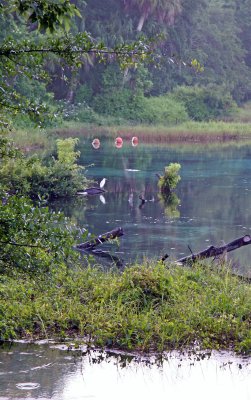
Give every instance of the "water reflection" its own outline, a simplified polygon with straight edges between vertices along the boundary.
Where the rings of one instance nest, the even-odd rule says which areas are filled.
[[[88,351],[84,348],[75,351],[69,350],[69,345],[37,345],[20,344],[0,349],[0,400],[28,399],[61,400],[81,400],[87,398],[91,398],[99,400],[127,399],[182,399],[186,398],[195,400],[199,399],[226,398],[230,400],[238,398],[246,400],[251,398],[251,382],[250,378],[251,370],[250,359],[244,359],[229,353],[188,354],[170,353],[161,358],[132,356],[128,357],[122,354],[93,351]]]
[[[210,245],[219,245],[221,241],[229,242],[236,238],[250,233],[251,207],[251,145],[236,146],[224,145],[198,147],[194,144],[189,146],[143,145],[133,147],[129,140],[125,141],[122,148],[116,149],[112,139],[100,138],[102,145],[97,151],[90,146],[90,139],[81,141],[81,161],[83,165],[96,164],[86,172],[98,182],[105,177],[107,181],[104,199],[97,197],[87,198],[85,204],[76,208],[65,202],[59,206],[70,215],[74,215],[74,219],[81,227],[85,227],[95,235],[111,230],[118,226],[123,226],[125,234],[121,241],[118,252],[126,261],[141,260],[146,256],[159,258],[167,252],[173,260],[189,253],[188,244],[196,253]],[[175,192],[169,200],[159,198],[156,174],[171,162],[181,163],[181,179]],[[235,263],[242,272],[248,273],[250,265],[250,256],[251,248],[247,247],[231,253]],[[141,207],[140,194],[148,201]]]
[[[157,194],[160,201],[162,205],[163,204],[165,216],[169,217],[170,218],[179,218],[180,216],[180,212],[178,208],[178,207],[180,204],[180,200],[177,195],[173,192],[168,195],[165,195],[162,193]]]

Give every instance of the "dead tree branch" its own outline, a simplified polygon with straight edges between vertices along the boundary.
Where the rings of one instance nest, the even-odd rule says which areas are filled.
[[[79,244],[75,247],[79,250],[91,251],[92,250],[98,245],[107,241],[114,239],[123,235],[124,233],[122,228],[120,227],[118,228],[116,228],[111,231],[107,232],[96,237],[95,237],[89,241]]]
[[[243,246],[245,246],[251,244],[251,237],[250,235],[246,235],[242,237],[241,237],[230,242],[222,246],[218,247],[213,246],[213,245],[202,251],[198,253],[192,254],[188,256],[179,259],[174,262],[176,263],[185,264],[189,262],[190,263],[199,260],[212,257],[216,257],[224,253],[230,252],[235,250]]]

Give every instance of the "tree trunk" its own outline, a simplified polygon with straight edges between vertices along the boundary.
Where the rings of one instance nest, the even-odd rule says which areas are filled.
[[[144,13],[143,13],[140,18],[136,29],[138,31],[136,32],[141,32],[146,18],[146,14]],[[129,68],[127,67],[124,72],[123,79],[123,84],[127,83],[126,82],[129,71]]]
[[[146,18],[146,14],[144,13],[143,13],[140,18],[138,23],[136,31],[137,30],[139,32],[141,32]]]

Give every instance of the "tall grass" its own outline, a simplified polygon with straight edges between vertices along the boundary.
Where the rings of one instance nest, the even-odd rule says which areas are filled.
[[[28,128],[24,129],[14,129],[8,134],[8,138],[15,143],[15,146],[25,152],[34,151],[46,149],[48,150],[53,148],[53,140],[51,136],[45,130],[39,129],[33,129]]]
[[[81,336],[85,342],[97,346],[143,351],[159,351],[189,347],[196,345],[205,348],[224,349],[228,348],[247,353],[251,351],[251,285],[244,280],[233,276],[227,267],[218,268],[198,264],[191,269],[170,265],[168,269],[163,263],[147,264],[142,266],[136,265],[126,269],[121,273],[117,271],[104,272],[98,268],[79,269],[68,271],[63,269],[48,279],[44,277],[37,279],[19,276],[14,279],[10,277],[2,276],[0,282],[0,313],[1,317],[0,328],[1,339],[21,338]]]
[[[66,136],[91,137],[98,135],[114,138],[119,135],[126,139],[130,139],[134,136],[138,136],[140,140],[150,143],[162,142],[163,143],[167,142],[171,143],[188,141],[209,142],[223,142],[235,140],[251,139],[251,123],[215,121],[207,122],[201,122],[189,121],[178,125],[168,126],[159,125],[149,126],[137,125],[133,126],[119,125],[107,126],[109,125],[100,126],[69,123],[53,132],[60,136]]]

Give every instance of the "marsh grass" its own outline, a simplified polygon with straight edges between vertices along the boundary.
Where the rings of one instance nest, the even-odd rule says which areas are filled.
[[[47,151],[52,150],[54,146],[55,140],[53,140],[52,136],[47,134],[47,132],[41,129],[32,129],[26,128],[28,129],[14,129],[8,134],[8,138],[15,143],[16,147],[25,152],[29,152],[33,151],[44,150],[46,149]]]
[[[189,121],[181,124],[170,126],[162,126],[158,125],[150,126],[137,125],[133,126],[130,125],[126,126],[121,125],[119,126],[101,126],[77,124],[70,123],[54,131],[59,136],[93,137],[96,135],[109,137],[114,139],[118,135],[123,137],[123,139],[130,139],[134,136],[138,136],[138,138],[146,143],[168,143],[191,142],[197,141],[203,143],[221,143],[246,139],[251,139],[251,123],[233,122],[218,121],[202,122]]]
[[[122,273],[117,271],[104,272],[99,267],[67,271],[63,269],[53,274],[49,279],[45,277],[33,278],[18,276],[14,279],[6,276],[1,276],[0,283],[0,331],[2,339],[20,338],[69,337],[83,337],[85,342],[97,346],[143,351],[160,351],[198,346],[202,348],[229,349],[247,353],[251,351],[251,286],[244,280],[234,276],[227,267],[218,268],[199,264],[192,268],[172,266],[167,267],[161,263],[153,264],[146,264],[142,266],[136,265],[125,269]]]

